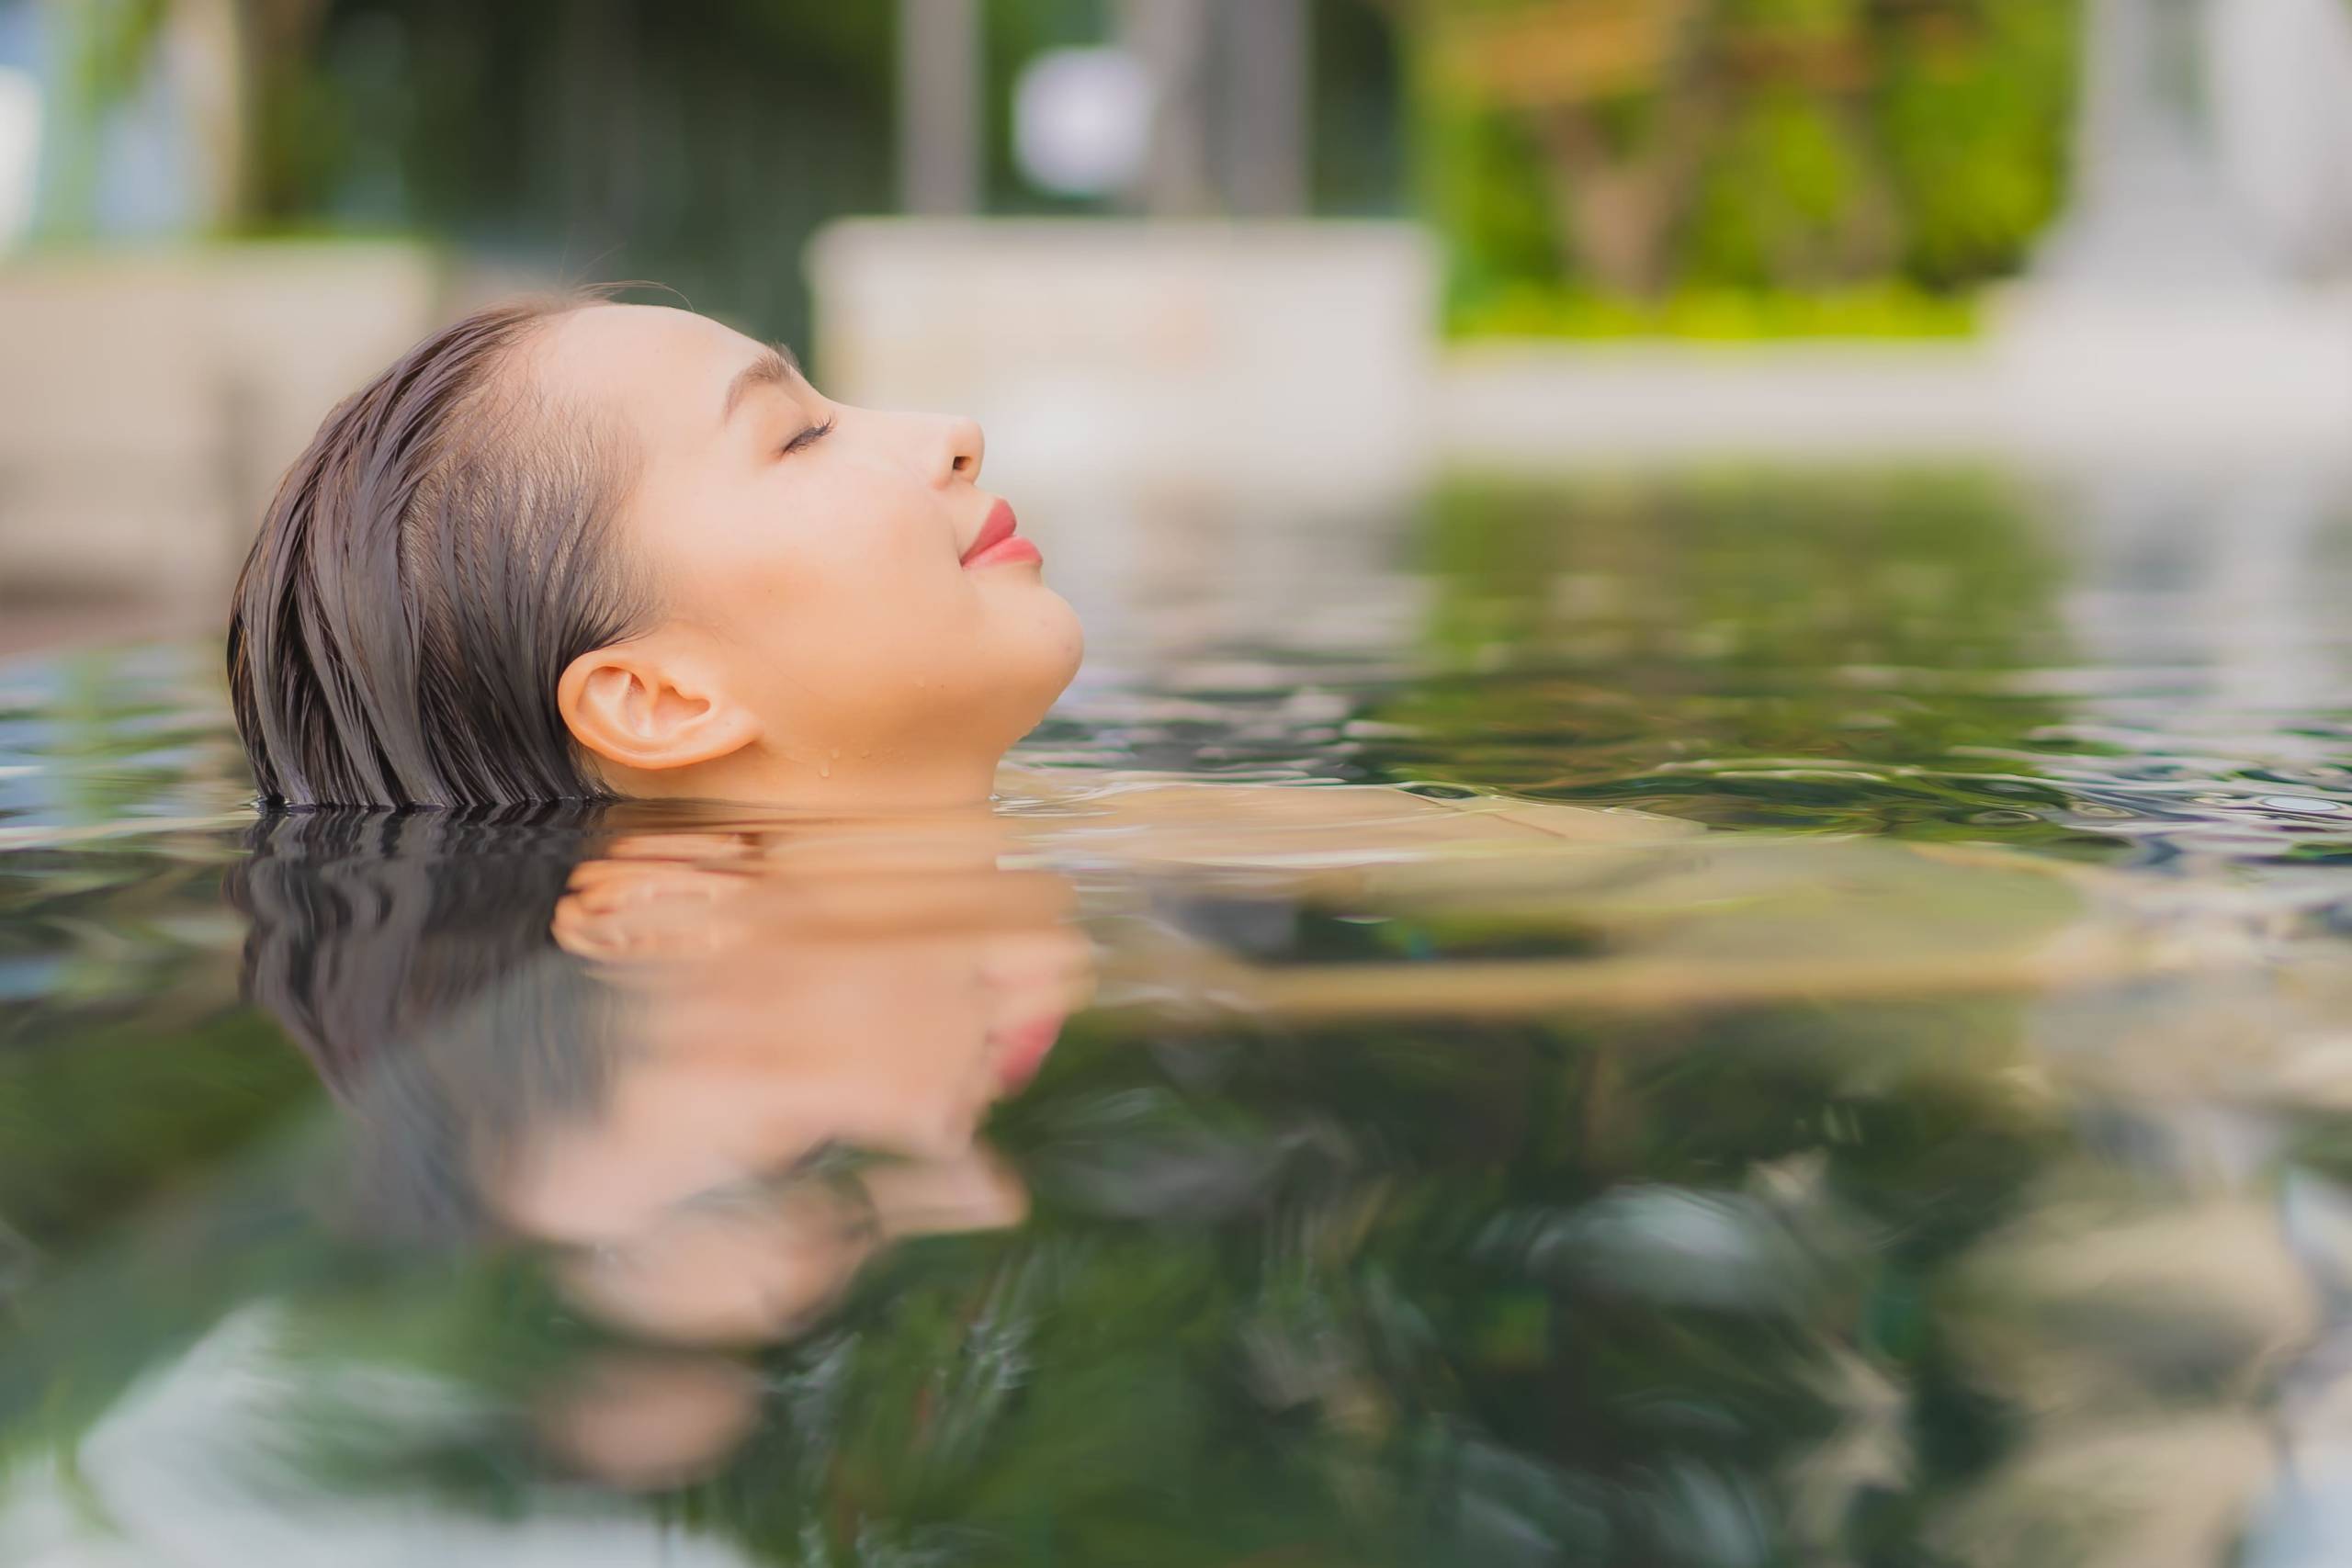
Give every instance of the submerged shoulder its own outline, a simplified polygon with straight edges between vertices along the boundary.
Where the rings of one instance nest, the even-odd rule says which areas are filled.
[[[1081,814],[1110,825],[1177,836],[1157,846],[1165,851],[1182,843],[1213,858],[1288,849],[1377,854],[1406,848],[1539,841],[1606,844],[1663,842],[1705,832],[1700,825],[1637,811],[1528,800],[1483,792],[1428,794],[1385,785],[1226,784],[1181,775],[1008,767],[1000,773],[1000,795],[1004,801]]]

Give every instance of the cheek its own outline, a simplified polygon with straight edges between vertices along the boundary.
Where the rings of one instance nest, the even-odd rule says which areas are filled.
[[[731,641],[761,660],[763,667],[746,672],[773,688],[770,699],[811,718],[824,711],[828,725],[876,731],[893,728],[932,710],[971,700],[986,679],[992,619],[954,555],[954,536],[940,515],[884,491],[853,490],[802,496],[757,557],[719,576],[712,587],[727,603]]]
[[[737,542],[707,558],[703,580],[739,637],[773,646],[788,641],[806,654],[835,654],[883,660],[910,641],[955,634],[974,615],[968,589],[952,551],[952,536],[939,519],[883,486],[848,481],[775,487],[729,528]]]
[[[1032,726],[1073,675],[1082,645],[1075,616],[1066,603],[1019,567],[967,573],[955,557],[956,535],[936,497],[854,468],[825,475],[812,468],[807,479],[709,500],[679,552],[691,567],[688,592],[695,613],[741,660],[735,677],[763,709],[839,737],[842,745],[890,744],[889,737],[913,731],[943,737],[970,728],[1000,741]]]

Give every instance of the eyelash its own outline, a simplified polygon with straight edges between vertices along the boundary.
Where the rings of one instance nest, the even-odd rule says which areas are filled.
[[[790,456],[813,445],[831,434],[838,421],[830,419],[820,425],[812,426],[798,433],[779,450],[779,457]]]

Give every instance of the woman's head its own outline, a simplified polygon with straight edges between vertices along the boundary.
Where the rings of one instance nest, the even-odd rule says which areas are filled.
[[[1081,643],[1074,617],[1019,544],[984,551],[1012,514],[979,487],[984,446],[969,421],[858,411],[828,401],[779,353],[683,310],[589,300],[487,310],[428,340],[333,414],[286,479],[239,584],[229,649],[238,720],[266,794],[299,803],[480,804],[615,795],[926,804],[983,798],[1001,752],[1035,723],[1075,671]]]

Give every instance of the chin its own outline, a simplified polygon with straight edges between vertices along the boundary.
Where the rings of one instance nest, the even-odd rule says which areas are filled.
[[[1074,608],[1058,594],[1046,588],[1042,591],[1055,611],[1054,624],[1059,634],[1054,666],[1056,673],[1046,705],[1058,699],[1072,682],[1082,665],[1085,652],[1085,635],[1083,626]]]
[[[945,660],[931,690],[959,705],[967,716],[988,713],[990,728],[1012,731],[1012,739],[1030,732],[1070,685],[1081,665],[1085,649],[1085,636],[1077,613],[1059,594],[1034,581],[1017,592],[1000,590],[989,592],[977,639],[958,647],[944,645],[924,654]]]
[[[1022,710],[1019,731],[1023,736],[1036,726],[1070,685],[1081,666],[1085,649],[1084,631],[1076,612],[1058,595],[1042,589],[1035,605],[1024,604],[1018,643],[999,669],[1003,690],[1020,693]]]

